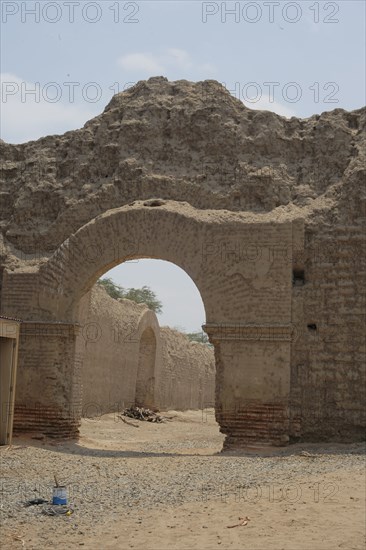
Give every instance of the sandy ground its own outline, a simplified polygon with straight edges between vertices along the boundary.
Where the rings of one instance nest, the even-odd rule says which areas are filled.
[[[113,415],[107,415],[96,421],[84,421],[80,442],[59,442],[21,437],[14,438],[12,447],[1,447],[1,483],[2,549],[49,549],[57,546],[66,548],[162,550],[209,549],[306,550],[365,549],[365,449],[362,444],[346,445],[298,445],[280,449],[248,449],[239,453],[220,453],[223,438],[214,420],[213,411],[193,411],[182,413],[171,411],[166,415],[172,418],[162,425],[134,421],[138,428],[125,424]],[[71,516],[47,516],[48,505],[25,507],[24,501],[36,497],[51,499],[54,473],[68,486]],[[246,524],[232,527],[243,522],[247,516]]]

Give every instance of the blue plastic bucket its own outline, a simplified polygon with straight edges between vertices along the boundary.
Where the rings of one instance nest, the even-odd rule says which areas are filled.
[[[52,503],[55,505],[66,505],[67,503],[67,491],[65,486],[59,486],[53,488],[53,499]]]

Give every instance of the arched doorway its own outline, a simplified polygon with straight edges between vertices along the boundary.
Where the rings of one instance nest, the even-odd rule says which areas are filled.
[[[141,407],[154,408],[154,386],[155,374],[156,352],[156,338],[153,330],[149,327],[144,330],[141,337],[139,347],[138,363],[136,384],[135,405]]]
[[[79,299],[95,284],[99,277],[115,266],[129,259],[149,258],[167,260],[181,267],[194,281],[201,295],[206,315],[205,329],[215,347],[216,369],[215,412],[221,430],[227,437],[225,445],[234,448],[252,442],[282,444],[288,442],[291,347],[293,329],[292,320],[292,249],[299,233],[290,220],[247,217],[247,213],[197,210],[186,203],[170,201],[137,201],[131,204],[107,211],[82,227],[59,247],[36,271],[5,273],[3,279],[4,311],[9,315],[16,313],[28,320],[28,339],[23,339],[20,348],[20,369],[26,376],[19,409],[23,424],[36,423],[50,433],[69,436],[77,434],[81,413],[80,376],[81,361],[76,348],[77,333],[81,330],[76,324]]]

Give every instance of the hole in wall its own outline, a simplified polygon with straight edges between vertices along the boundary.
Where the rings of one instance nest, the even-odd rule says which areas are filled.
[[[292,280],[293,282],[293,286],[303,286],[305,283],[305,277],[304,270],[302,269],[294,269],[293,272],[293,276]]]
[[[155,207],[161,206],[167,203],[162,199],[156,198],[158,199],[152,199],[148,200],[143,203],[144,206]]]
[[[309,323],[311,324],[307,324],[307,327],[309,331],[316,331],[317,329],[317,325],[314,323]]]

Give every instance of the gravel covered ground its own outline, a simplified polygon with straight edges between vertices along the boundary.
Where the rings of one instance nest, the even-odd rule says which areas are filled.
[[[13,438],[13,447],[1,447],[1,512],[3,548],[43,549],[61,545],[67,548],[133,548],[137,549],[196,548],[321,549],[360,549],[365,547],[365,448],[362,444],[344,445],[299,445],[278,449],[252,449],[240,453],[220,454],[223,439],[214,420],[213,411],[179,413],[172,411],[166,415],[173,418],[162,424],[132,421],[138,428],[126,424],[113,415],[107,415],[96,421],[84,421],[80,442],[59,442],[21,437]],[[54,474],[68,489],[70,516],[48,516],[49,504],[25,507],[24,502],[35,497],[51,500]],[[250,517],[246,524],[231,529],[227,527],[243,522],[238,517]]]

